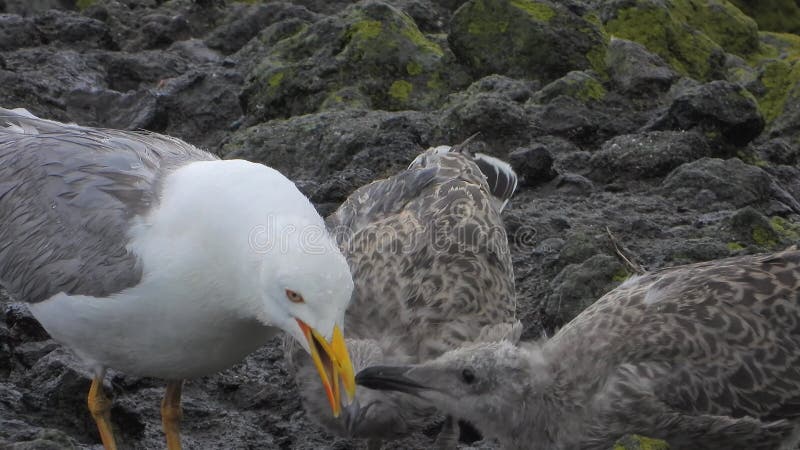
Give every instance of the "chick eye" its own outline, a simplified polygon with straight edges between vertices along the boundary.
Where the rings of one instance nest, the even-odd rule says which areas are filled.
[[[463,382],[467,384],[471,384],[475,382],[476,378],[474,373],[471,369],[467,368],[462,370],[461,374],[461,378]]]
[[[303,303],[304,299],[302,295],[292,290],[288,289],[285,290],[287,298],[292,302],[295,303]]]

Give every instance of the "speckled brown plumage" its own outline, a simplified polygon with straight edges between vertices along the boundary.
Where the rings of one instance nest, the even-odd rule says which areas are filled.
[[[800,415],[800,251],[794,248],[775,254],[737,257],[658,271],[630,279],[598,300],[546,342],[517,347],[506,344],[484,345],[449,353],[436,361],[409,368],[372,368],[359,375],[361,381],[373,387],[395,377],[427,386],[410,388],[415,392],[435,392],[429,388],[448,392],[431,400],[446,410],[494,412],[467,415],[478,427],[499,438],[510,449],[534,441],[542,449],[607,449],[623,434],[635,433],[665,439],[675,448],[738,449],[793,449],[797,443]],[[471,384],[458,379],[466,368],[474,372]]]
[[[510,196],[508,182],[503,184],[504,199],[495,199],[485,177],[470,155],[439,150],[430,150],[418,157],[406,171],[357,189],[327,221],[350,264],[355,284],[354,297],[344,320],[348,343],[356,370],[372,364],[425,361],[469,342],[508,338],[518,339],[520,326],[515,317],[514,279],[507,239],[498,207]],[[436,412],[407,396],[362,389],[357,395],[361,408],[357,418],[347,417],[338,421],[329,420],[322,404],[313,404],[314,395],[304,395],[308,412],[334,432],[378,439],[398,437],[430,425]],[[302,391],[305,378],[301,367],[298,373]],[[313,381],[313,373],[308,371],[307,378]],[[295,363],[302,366],[307,357]],[[317,386],[309,383],[307,390]]]

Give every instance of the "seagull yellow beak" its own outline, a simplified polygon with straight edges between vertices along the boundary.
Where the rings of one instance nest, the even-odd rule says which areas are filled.
[[[332,338],[329,342],[317,331],[300,320],[296,319],[308,343],[310,354],[315,366],[318,371],[332,409],[333,417],[338,417],[342,408],[341,387],[343,386],[347,396],[346,406],[353,401],[356,387],[354,370],[345,343],[342,331],[337,325],[334,326]]]

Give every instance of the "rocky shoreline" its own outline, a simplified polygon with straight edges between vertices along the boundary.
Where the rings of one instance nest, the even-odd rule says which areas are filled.
[[[511,161],[523,183],[504,214],[515,263],[519,310],[526,340],[550,333],[637,271],[783,248],[800,242],[800,8],[795,1],[601,0],[442,0],[243,2],[216,0],[0,0],[0,106],[25,108],[42,117],[101,127],[151,130],[176,136],[228,158],[243,158],[271,165],[293,179],[324,215],[332,211],[357,187],[400,170],[425,147],[456,143],[477,132],[482,151]],[[54,343],[22,306],[0,294],[0,449],[101,448],[91,418],[84,409],[87,375],[68,352]],[[185,448],[350,449],[363,444],[327,436],[304,416],[277,340],[227,372],[188,382],[184,395]],[[123,448],[163,448],[158,406],[164,383],[111,373],[107,387],[116,399],[113,414]],[[390,444],[387,448],[426,448],[430,438],[421,436]],[[626,448],[647,448],[655,443],[627,442]]]

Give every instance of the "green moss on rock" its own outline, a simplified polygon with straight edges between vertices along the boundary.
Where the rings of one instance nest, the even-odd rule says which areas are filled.
[[[534,100],[540,103],[545,103],[559,96],[566,96],[574,98],[585,103],[602,100],[605,96],[608,93],[599,80],[587,72],[573,71],[544,87],[533,96]]]
[[[794,0],[731,0],[731,3],[735,5],[748,16],[753,18],[758,25],[759,29],[767,31],[794,33],[800,33],[800,5]]]
[[[403,102],[407,101],[413,89],[413,85],[405,80],[395,80],[391,85],[389,89],[389,96],[398,101]]]
[[[268,119],[308,113],[345,104],[338,101],[335,93],[347,87],[355,88],[359,93],[358,104],[366,103],[377,109],[399,110],[404,109],[432,109],[439,106],[451,91],[468,83],[459,79],[460,69],[447,64],[445,52],[435,41],[426,38],[409,16],[388,4],[376,1],[359,3],[334,16],[308,25],[294,34],[271,45],[269,53],[249,75],[246,81],[244,97],[247,101],[247,111],[264,119]],[[360,95],[367,96],[365,103]]]
[[[614,36],[638,42],[660,56],[678,72],[696,79],[705,80],[714,79],[724,62],[724,50],[705,34],[693,28],[685,21],[668,9],[654,2],[639,0],[634,6],[616,11],[616,17],[605,24],[606,30]]]
[[[572,70],[593,69],[602,71],[607,38],[599,26],[575,14],[559,4],[545,0],[469,0],[454,14],[448,39],[451,48],[458,58],[479,76],[498,74],[531,79],[539,79],[548,82],[558,78]]]
[[[636,435],[630,435],[621,439],[614,445],[613,450],[669,450],[670,448],[668,444],[664,441]]]

